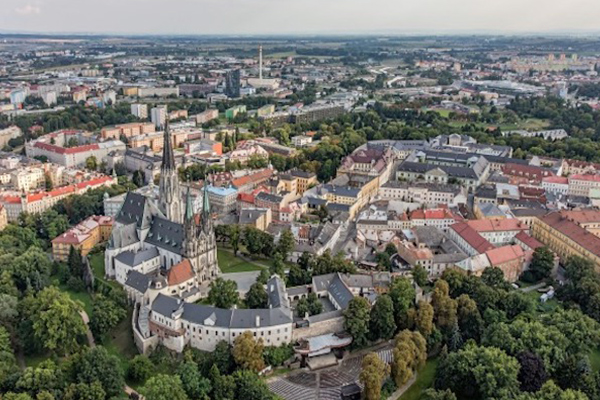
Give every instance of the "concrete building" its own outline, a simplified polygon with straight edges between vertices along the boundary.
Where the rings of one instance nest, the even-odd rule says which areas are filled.
[[[165,105],[160,105],[162,106],[158,106],[151,109],[151,120],[155,127],[159,129],[164,129],[166,123],[167,117],[167,106]]]
[[[131,107],[131,114],[140,119],[147,119],[148,117],[148,108],[147,104],[132,104]]]

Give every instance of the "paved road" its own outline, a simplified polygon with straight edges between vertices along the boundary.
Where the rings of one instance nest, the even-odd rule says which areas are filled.
[[[532,291],[540,289],[545,287],[548,285],[544,282],[543,282],[527,287],[518,289],[520,290],[524,293],[532,292]]]

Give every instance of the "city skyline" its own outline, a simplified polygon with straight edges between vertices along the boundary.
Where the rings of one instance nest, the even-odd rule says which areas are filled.
[[[496,4],[486,4],[472,0],[463,0],[451,3],[440,0],[425,0],[417,3],[402,1],[378,0],[330,0],[326,2],[311,0],[295,3],[271,0],[108,0],[101,3],[94,3],[69,0],[3,0],[4,5],[0,11],[0,32],[62,34],[70,33],[109,34],[253,35],[262,34],[378,34],[441,34],[486,33],[516,34],[531,33],[600,33],[595,18],[600,14],[600,3],[589,0],[577,0],[569,3],[554,1],[530,0],[526,1],[510,0]]]

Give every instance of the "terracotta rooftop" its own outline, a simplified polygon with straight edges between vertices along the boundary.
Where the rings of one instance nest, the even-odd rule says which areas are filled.
[[[464,240],[480,254],[492,249],[494,249],[494,247],[488,240],[484,238],[476,231],[472,228],[465,222],[459,222],[450,226],[450,229],[452,229]]]
[[[527,246],[533,250],[534,250],[540,247],[544,247],[544,244],[540,242],[536,239],[529,235],[523,231],[522,231],[515,235],[515,239],[516,239],[523,243]]]
[[[540,218],[541,221],[567,237],[591,253],[597,256],[600,256],[600,238],[596,236],[571,220],[557,212],[554,212]]]
[[[524,230],[528,230],[528,227],[519,220],[515,218],[510,219],[490,220],[491,219],[469,220],[466,222],[471,228],[477,232],[486,232],[505,231]]]
[[[171,267],[171,268],[167,273],[167,279],[169,286],[178,285],[187,281],[194,277],[194,273],[190,262],[188,259],[184,259],[179,263]]]
[[[492,266],[495,266],[510,262],[523,257],[524,253],[522,249],[519,245],[509,245],[489,250],[485,252]]]

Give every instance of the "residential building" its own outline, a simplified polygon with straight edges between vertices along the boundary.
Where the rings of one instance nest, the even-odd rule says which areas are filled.
[[[465,222],[459,222],[450,226],[448,232],[448,237],[465,253],[470,256],[475,256],[486,252],[495,248],[491,243],[471,227]]]
[[[112,217],[102,216],[91,216],[52,240],[52,254],[55,261],[67,262],[71,247],[72,247],[85,257],[95,246],[108,240],[111,234],[114,221]]]
[[[165,105],[160,105],[162,106],[158,106],[151,109],[151,121],[155,126],[156,128],[160,129],[164,129],[166,123],[167,117],[167,106]]]
[[[551,177],[546,177],[542,179],[542,188],[547,192],[557,195],[565,196],[569,194],[569,180],[567,177],[557,176],[549,176]]]
[[[201,125],[206,123],[212,120],[220,118],[219,117],[219,111],[216,109],[208,109],[203,112],[194,116],[197,125]]]
[[[30,141],[25,146],[26,155],[31,158],[42,156],[47,158],[50,162],[61,165],[68,168],[85,165],[86,160],[90,157],[94,156],[99,162],[110,153],[116,151],[125,151],[126,145],[119,140],[108,140],[103,142],[78,145],[67,147],[71,138],[76,138],[83,133],[81,131],[63,130],[51,133]]]
[[[17,220],[22,212],[27,212],[31,214],[41,213],[47,210],[53,206],[59,201],[71,195],[84,193],[91,189],[117,184],[117,179],[112,177],[105,176],[73,185],[66,186],[51,190],[19,195],[9,194],[0,196],[0,203],[6,208],[8,221],[12,222]]]
[[[131,107],[131,114],[135,116],[136,118],[141,119],[147,119],[148,117],[148,108],[147,104],[132,104]]]
[[[272,221],[272,213],[271,209],[267,208],[262,209],[256,208],[242,208],[239,213],[239,225],[246,226],[251,226],[262,231],[266,231]]]
[[[568,177],[569,190],[568,194],[572,196],[576,196],[589,197],[591,189],[600,189],[600,175],[586,174],[575,174]]]
[[[559,212],[553,212],[536,220],[532,228],[532,236],[548,247],[559,256],[563,263],[571,256],[578,256],[590,260],[594,265],[597,271],[600,272],[600,238]]]
[[[102,139],[119,139],[122,137],[130,138],[135,136],[152,133],[156,132],[156,128],[154,124],[150,123],[129,123],[127,124],[123,124],[117,125],[110,127],[105,127],[101,129],[100,135]]]

